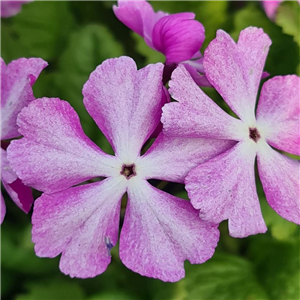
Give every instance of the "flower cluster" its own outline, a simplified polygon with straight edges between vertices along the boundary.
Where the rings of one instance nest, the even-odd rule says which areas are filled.
[[[84,134],[78,115],[69,103],[58,98],[34,98],[31,87],[47,63],[37,58],[16,60],[7,66],[1,61],[1,90],[2,126],[1,139],[11,141],[7,149],[1,144],[2,182],[11,197],[22,210],[29,212],[33,200],[29,186],[43,192],[34,202],[32,218],[32,238],[37,256],[51,258],[61,254],[60,270],[71,277],[88,278],[103,273],[111,261],[110,250],[118,243],[121,200],[127,194],[126,211],[119,238],[119,254],[122,261],[128,268],[142,275],[173,282],[185,277],[184,261],[188,260],[193,264],[203,263],[212,257],[219,239],[218,224],[228,219],[229,232],[232,237],[243,237],[267,231],[261,211],[255,183],[255,160],[268,203],[281,217],[300,225],[299,184],[299,161],[290,158],[282,152],[299,155],[300,137],[299,131],[300,119],[299,95],[300,79],[297,75],[276,76],[266,81],[262,86],[257,107],[256,100],[271,40],[260,28],[250,27],[242,30],[237,43],[223,30],[218,30],[216,38],[209,44],[202,57],[200,51],[204,38],[204,29],[192,13],[169,14],[162,12],[155,13],[147,1],[120,1],[112,8],[117,18],[142,37],[148,45],[166,56],[166,62],[149,65],[139,70],[133,59],[125,56],[106,60],[93,71],[83,87],[83,102],[86,109],[113,148],[114,155],[107,154]],[[184,200],[161,190],[149,183],[150,178],[184,184],[191,201]],[[214,87],[232,110],[231,116],[223,110],[200,89],[198,85]],[[1,201],[1,217],[3,221],[5,211]],[[150,147],[144,147],[156,136]],[[168,82],[169,90],[163,85]]]

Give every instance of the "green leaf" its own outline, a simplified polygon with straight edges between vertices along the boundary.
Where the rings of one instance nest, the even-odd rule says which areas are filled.
[[[259,283],[254,272],[254,266],[251,262],[236,256],[225,254],[216,253],[212,259],[201,265],[186,265],[186,277],[182,280],[182,284],[185,286],[186,296],[182,299],[186,300],[190,299],[205,300],[210,299],[227,300],[257,300],[268,299],[267,294]]]
[[[2,267],[1,270],[1,295],[3,298],[1,299],[4,299],[4,295],[5,296],[12,292],[15,288],[16,284],[18,284],[17,279],[14,272],[6,270],[6,269]]]
[[[261,207],[263,215],[265,222],[273,237],[279,240],[290,240],[295,234],[297,230],[298,226],[298,225],[295,224],[284,219],[277,214],[269,205],[265,199],[263,200],[265,201],[261,201]]]
[[[67,279],[59,279],[61,280],[56,279],[52,280],[50,279],[46,281],[28,283],[28,288],[29,292],[28,294],[20,295],[15,298],[17,300],[59,300],[81,300],[85,299],[84,293],[82,289],[76,282],[72,282]]]
[[[268,34],[272,41],[272,44],[266,62],[265,71],[269,72],[272,78],[275,75],[281,75],[292,74],[296,72],[296,69],[299,62],[299,49],[297,45],[293,40],[293,37],[283,33],[281,28],[279,27],[267,18],[264,13],[259,7],[258,3],[249,3],[246,7],[237,12],[234,17],[234,30],[231,35],[237,40],[240,31],[250,26],[255,26],[261,28],[263,28],[264,32]]]
[[[253,237],[251,244],[250,242],[249,256],[256,265],[256,272],[259,279],[265,288],[271,299],[276,300],[288,299],[289,300],[298,300],[300,293],[300,283],[299,285],[300,271],[299,267],[300,263],[299,248],[300,245],[299,240],[292,242],[283,242],[272,239],[264,235],[265,236],[259,236]]]
[[[11,25],[4,21],[3,23],[1,20],[1,56],[4,60],[6,64],[7,64],[13,60],[17,59],[21,57],[29,57],[28,50],[24,48],[18,37],[17,37],[12,29]]]
[[[35,1],[22,7],[22,12],[14,17],[12,28],[19,37],[20,41],[24,46],[28,52],[30,56],[40,57],[46,60],[55,59],[64,47],[66,37],[70,30],[74,25],[73,17],[68,8],[69,7],[69,3],[65,1]]]
[[[107,58],[117,57],[123,54],[123,48],[114,38],[110,32],[106,27],[99,25],[87,25],[71,35],[68,41],[68,46],[60,58],[59,63],[59,70],[56,79],[56,84],[60,91],[60,97],[63,99],[68,101],[75,109],[79,115],[83,128],[88,136],[94,140],[106,152],[112,153],[110,145],[103,136],[91,117],[87,112],[83,104],[82,88],[84,84],[88,79],[91,72]]]
[[[300,35],[299,28],[300,10],[300,6],[298,2],[296,1],[287,1],[283,3],[282,3],[278,9],[275,22],[276,22],[276,24],[282,27],[284,33],[291,35],[294,37],[294,41],[300,46]]]
[[[135,40],[136,44],[136,51],[140,54],[145,57],[145,64],[150,64],[160,62],[165,62],[165,56],[161,53],[151,48],[147,45],[142,37],[137,34],[133,32],[132,33],[132,38]]]
[[[34,246],[31,240],[31,226],[28,226],[23,229],[15,229],[8,223],[4,222],[1,226],[1,257],[2,267],[19,273],[28,274],[45,274],[49,273],[58,269],[58,263],[57,259],[43,259],[36,256],[34,252]]]
[[[121,291],[110,291],[112,292],[107,292],[101,293],[94,295],[90,298],[87,300],[137,300],[137,298],[136,298],[131,295],[125,293]]]

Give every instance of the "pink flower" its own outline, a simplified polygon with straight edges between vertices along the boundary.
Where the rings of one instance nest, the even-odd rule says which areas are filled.
[[[271,41],[262,29],[250,27],[242,31],[237,44],[222,30],[218,30],[216,39],[211,42],[204,54],[204,68],[208,79],[234,112],[240,119],[228,115],[200,90],[183,67],[179,67],[174,71],[170,85],[170,93],[178,102],[164,105],[162,120],[167,135],[195,138],[214,138],[221,141],[228,140],[237,141],[236,145],[229,150],[215,158],[196,167],[190,172],[185,181],[187,190],[193,206],[200,211],[200,218],[217,223],[229,219],[229,232],[234,237],[245,237],[249,235],[266,232],[266,226],[262,215],[256,190],[254,165],[257,158],[258,171],[268,203],[282,218],[300,224],[299,189],[299,161],[291,159],[272,148],[298,155],[300,142],[299,129],[299,92],[300,78],[295,75],[276,76],[263,84],[255,116],[255,105],[262,71]]]
[[[145,42],[153,49],[162,53],[166,56],[166,72],[168,77],[176,65],[182,62],[186,63],[193,74],[200,84],[203,82],[207,84],[207,80],[196,73],[202,70],[202,61],[198,61],[202,54],[199,51],[205,38],[205,31],[203,25],[194,19],[196,14],[187,12],[174,14],[170,15],[160,11],[155,13],[149,2],[142,0],[136,1],[118,1],[118,6],[113,6],[114,13],[119,20],[132,30],[144,38]]]
[[[264,0],[266,1],[262,1],[264,9],[267,15],[270,19],[274,21],[276,16],[277,10],[280,5],[281,2],[283,2],[283,0]],[[300,4],[300,0],[298,0],[299,5]]]
[[[175,197],[153,187],[147,180],[153,178],[182,183],[189,170],[198,164],[207,160],[230,148],[233,142],[220,141],[168,138],[161,133],[147,152],[141,156],[139,151],[160,123],[161,108],[164,103],[162,79],[163,64],[150,65],[140,70],[136,69],[135,61],[125,56],[115,59],[110,59],[101,64],[90,76],[83,89],[84,101],[85,106],[114,149],[115,156],[107,155],[85,135],[80,125],[79,119],[73,108],[66,102],[56,98],[45,98],[34,101],[19,114],[18,122],[23,138],[12,142],[8,149],[9,160],[20,178],[26,183],[45,193],[35,201],[32,219],[33,227],[32,234],[37,255],[43,257],[54,257],[62,253],[60,264],[61,271],[73,277],[93,277],[105,271],[111,260],[109,250],[116,245],[118,237],[121,197],[127,192],[128,198],[125,218],[120,237],[120,258],[128,268],[143,275],[161,279],[165,281],[176,281],[184,277],[184,262],[187,258],[191,263],[202,263],[212,256],[219,237],[217,225],[199,220],[197,211],[193,209],[189,202]],[[81,185],[85,181],[98,177],[103,177],[107,179]]]
[[[48,64],[40,58],[33,58],[27,59],[23,58],[13,61],[6,66],[2,58],[1,59],[1,113],[1,177],[2,183],[8,193],[17,206],[27,213],[29,212],[33,199],[30,188],[23,185],[9,165],[6,155],[7,155],[6,150],[8,143],[2,141],[5,140],[9,140],[20,136],[16,122],[18,113],[33,100],[35,99],[33,94],[32,87],[40,73]],[[1,222],[2,224],[6,212],[5,205],[2,195],[1,196]]]
[[[22,5],[26,3],[32,2],[34,0],[20,1],[1,0],[1,18],[7,18],[15,15],[19,13],[21,10]]]

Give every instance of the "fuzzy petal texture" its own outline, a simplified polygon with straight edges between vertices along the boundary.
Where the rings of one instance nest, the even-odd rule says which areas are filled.
[[[250,141],[248,142],[241,142],[233,148],[217,157],[193,169],[186,178],[185,182],[187,191],[192,204],[196,209],[200,209],[200,217],[204,220],[217,223],[227,219],[229,220],[229,232],[232,237],[245,237],[249,235],[260,233],[264,233],[267,229],[263,219],[256,190],[255,179],[254,165],[257,148],[254,142]]]
[[[2,114],[1,123],[1,140],[13,138],[19,136],[18,127],[16,123],[17,116],[24,106],[28,106],[29,102],[35,99],[33,94],[32,87],[40,73],[48,64],[43,60],[39,58],[28,58],[30,59],[23,58],[13,61],[6,66],[2,58],[1,59],[1,116]]]
[[[271,42],[270,38],[262,30],[255,27],[249,27],[241,31],[237,45],[227,33],[222,30],[217,30],[217,37],[210,43],[205,52],[203,66],[204,64],[205,73],[208,79],[231,108],[248,126],[252,126],[255,121],[254,111],[259,84],[261,79],[265,62]]]
[[[8,183],[11,183],[17,179],[17,175],[15,173],[11,168],[7,159],[7,154],[5,150],[1,148],[1,180],[2,180]]]
[[[1,192],[1,196],[0,209],[0,224],[2,224],[6,214],[6,207],[2,193]]]
[[[205,38],[205,31],[202,24],[194,19],[196,15],[193,13],[177,13],[161,18],[155,25],[153,29],[152,38],[154,48],[166,56],[166,64],[179,63],[183,61],[191,59],[196,52],[199,51]]]
[[[8,158],[12,167],[25,184],[47,193],[53,193],[98,176],[111,176],[117,174],[118,170],[116,169],[119,162],[115,157],[106,154],[85,135],[80,124],[79,117],[69,103],[56,98],[42,98],[31,102],[28,107],[23,109],[18,118],[19,131],[24,137],[21,139],[12,141],[7,150]]]
[[[257,110],[257,123],[264,136],[270,145],[280,150],[291,153],[296,155],[300,155],[300,77],[293,75],[289,75],[285,76],[276,76],[264,83],[262,88]]]
[[[213,254],[219,238],[219,233],[217,225],[202,221],[198,216],[198,212],[194,210],[188,201],[172,196],[151,186],[148,182],[139,178],[131,178],[128,190],[128,200],[124,223],[122,229],[120,239],[120,257],[123,263],[130,269],[142,275],[159,279],[165,281],[176,282],[185,276],[184,266],[184,262],[187,258],[192,264],[196,264],[202,263],[209,259]]]
[[[0,3],[1,7],[1,18],[6,18],[11,17],[19,13],[21,10],[22,5],[33,1],[34,0],[20,1],[2,0],[1,1]]]
[[[237,119],[230,116],[224,111],[214,102],[199,88],[183,65],[177,67],[172,74],[172,79],[169,83],[170,88],[169,91],[172,97],[179,102],[166,103],[163,108],[162,121],[165,134],[179,137],[206,138],[241,140],[244,138],[244,131],[247,129],[244,123]]]
[[[37,255],[41,257],[54,257],[61,253],[60,270],[64,273],[74,277],[86,278],[98,275],[105,271],[111,259],[107,240],[115,247],[118,237],[119,221],[120,201],[122,196],[126,190],[126,182],[119,176],[119,179],[113,178],[107,179],[103,181],[74,187],[51,195],[44,194],[36,200],[32,220],[33,225],[32,234],[32,239],[35,244],[35,250]]]
[[[91,74],[89,79],[83,87],[84,103],[88,111],[114,148],[116,156],[120,158],[124,163],[133,163],[138,156],[143,145],[153,132],[159,123],[161,114],[161,108],[164,103],[162,80],[163,64],[159,63],[154,65],[150,65],[138,71],[135,63],[130,57],[119,57],[121,58],[109,59],[104,62]]]
[[[279,153],[266,144],[265,146],[259,150],[257,158],[259,174],[267,200],[271,207],[282,217],[290,221],[300,225],[300,162],[289,158]]]
[[[175,138],[166,136],[162,133],[155,141],[149,150],[142,156],[138,165],[142,171],[137,173],[148,180],[152,178],[176,182],[183,183],[186,176],[191,169],[204,162],[224,152],[237,143],[233,141],[223,140],[196,139],[192,138]]]
[[[34,201],[31,189],[23,184],[12,169],[7,159],[7,154],[5,150],[1,148],[1,180],[4,187],[11,198],[20,209],[27,213],[30,211],[32,203]],[[5,212],[5,205],[4,207],[4,214]]]

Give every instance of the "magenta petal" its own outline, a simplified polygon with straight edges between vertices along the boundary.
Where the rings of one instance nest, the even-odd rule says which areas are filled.
[[[20,209],[27,213],[30,211],[32,204],[34,200],[32,193],[32,191],[30,187],[24,185],[20,179],[19,178],[14,181],[15,182],[9,183],[2,181],[2,183],[5,189],[11,198]]]
[[[267,15],[270,19],[274,21],[275,19],[276,12],[280,4],[283,0],[275,0],[277,1],[265,0],[267,1],[262,1],[263,3],[264,9]]]
[[[12,169],[8,162],[6,155],[6,151],[1,148],[1,177],[2,183],[7,192],[11,198],[20,209],[27,213],[29,212],[34,199],[33,198],[31,189],[23,184]]]
[[[130,57],[119,57],[121,58],[109,59],[102,63],[90,76],[83,89],[84,103],[88,111],[111,144],[116,152],[116,156],[120,157],[122,161],[130,163],[136,159],[140,152],[142,146],[152,133],[160,122],[161,110],[163,103],[163,91],[162,80],[163,64],[160,63],[148,66],[138,71],[135,63]]]
[[[1,8],[1,18],[6,18],[11,17],[19,13],[21,10],[22,5],[29,2],[31,2],[34,0],[20,1],[3,0],[0,2]]]
[[[192,65],[188,63],[184,62],[186,63],[182,63],[187,70],[188,71],[195,82],[196,84],[202,87],[212,87],[211,83],[208,80],[204,74],[200,74],[196,68]]]
[[[285,76],[276,76],[264,83],[262,88],[257,110],[257,122],[269,144],[276,148],[293,154],[300,155],[300,78],[295,75],[289,75]]]
[[[160,19],[154,26],[152,36],[153,45],[156,50],[162,52],[166,57],[166,64],[179,63],[191,59],[196,52],[200,49],[205,38],[205,33],[203,25],[194,19],[196,14],[190,13],[178,13],[172,15],[166,16]]]
[[[250,126],[255,122],[254,111],[258,89],[269,48],[271,41],[267,35],[260,29],[253,27],[248,27],[240,33],[239,39],[237,45],[227,33],[221,30],[217,30],[217,36],[208,46],[204,54],[204,65],[205,73],[208,79],[236,114],[245,122]]]
[[[37,255],[43,257],[54,257],[61,253],[60,268],[62,272],[71,276],[83,278],[93,277],[100,274],[105,271],[111,260],[110,251],[111,247],[116,245],[118,237],[118,233],[120,202],[122,196],[126,190],[125,180],[111,179],[107,179],[103,181],[75,187],[50,195],[43,194],[35,203],[32,219],[33,226],[32,233],[32,239],[35,244],[35,250]]]
[[[172,97],[179,102],[172,102],[164,105],[163,109],[162,120],[164,131],[167,135],[186,137],[195,137],[206,138],[225,139],[240,140],[244,138],[245,125],[239,120],[230,116],[225,112],[204,93],[195,83],[188,72],[182,64],[176,68],[172,74],[172,79],[169,83],[170,88],[169,91]]]
[[[299,194],[300,190],[300,162],[289,158],[272,149],[270,146],[267,145],[259,150],[257,158],[259,174],[267,200],[271,207],[282,217],[290,221],[300,225],[300,198]]]
[[[41,98],[30,103],[28,107],[23,109],[18,118],[19,131],[24,137],[21,139],[12,141],[7,150],[8,159],[13,169],[25,184],[48,193],[59,191],[97,176],[110,176],[119,172],[113,167],[119,162],[116,158],[106,154],[87,137],[82,130],[78,116],[73,108],[66,102],[56,98]]]
[[[113,5],[113,10],[117,18],[128,27],[135,32],[144,38],[146,42],[149,46],[153,48],[152,41],[152,33],[154,25],[156,24],[158,20],[167,15],[167,13],[161,12],[154,13],[152,6],[148,2],[143,0],[137,1],[118,1],[118,6]]]
[[[187,190],[192,204],[196,209],[200,209],[200,216],[203,220],[218,223],[229,218],[229,232],[232,237],[245,237],[252,234],[264,233],[267,229],[263,219],[256,190],[255,180],[254,165],[256,153],[256,148],[252,142],[241,142],[232,149],[209,161],[193,169],[187,176],[185,181]]]
[[[185,177],[190,170],[199,164],[204,162],[216,156],[232,147],[236,142],[225,140],[217,140],[185,138],[168,137],[161,133],[160,135],[151,147],[141,158],[139,165],[141,172],[145,171],[145,174],[139,172],[140,175],[147,179],[153,178],[183,183]]]
[[[0,224],[2,224],[6,214],[6,206],[1,192],[1,196],[0,209]]]
[[[2,112],[1,127],[2,125],[1,139],[10,139],[19,136],[18,127],[16,123],[17,116],[22,109],[24,107],[28,105],[30,101],[34,100],[34,94],[33,96],[32,86],[41,72],[48,64],[43,60],[39,58],[30,58],[28,59],[22,58],[11,62],[11,63],[6,66],[1,58],[1,104]]]
[[[11,168],[7,159],[7,154],[5,150],[1,148],[1,180],[2,180],[8,183],[11,183],[17,179],[17,175],[15,173]]]
[[[122,229],[120,239],[120,258],[125,265],[132,270],[142,275],[172,282],[177,281],[184,277],[185,273],[184,268],[184,262],[187,258],[192,264],[202,263],[209,259],[213,254],[219,238],[219,234],[217,225],[202,221],[198,216],[198,212],[192,208],[189,202],[170,195],[153,187],[146,181],[138,179],[128,187],[128,200],[124,223]]]

